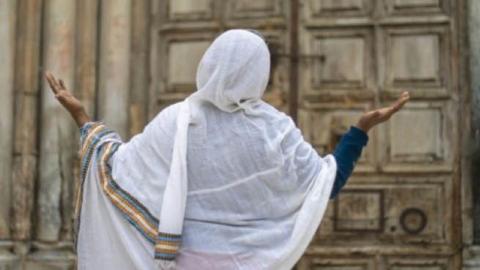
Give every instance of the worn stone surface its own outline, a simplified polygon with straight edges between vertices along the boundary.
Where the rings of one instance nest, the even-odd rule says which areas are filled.
[[[0,250],[0,270],[23,270],[21,262],[18,256],[8,251]]]
[[[98,76],[98,69],[97,65],[98,59],[98,44],[99,40],[98,35],[99,30],[98,23],[98,15],[100,4],[100,0],[86,0],[82,1],[76,1],[76,30],[75,35],[76,39],[75,54],[75,86],[73,90],[75,94],[81,101],[87,112],[92,118],[96,118],[96,100]],[[79,185],[80,181],[79,169],[80,165],[79,155],[77,155],[73,166],[75,182],[63,181],[63,189],[68,192],[62,192],[62,206],[63,212],[62,216],[63,224],[63,239],[69,239],[72,237],[71,206],[72,197],[71,188],[74,187],[74,192]],[[73,140],[78,141],[78,135],[76,132]],[[73,149],[78,148],[74,143]]]
[[[71,207],[62,207],[62,193],[67,193],[67,197],[71,197],[70,187],[73,183],[73,172],[72,168],[75,155],[76,155],[73,125],[71,117],[54,97],[46,81],[42,79],[42,101],[40,145],[40,155],[37,210],[37,239],[44,241],[54,241],[59,240],[62,227],[70,223],[70,219],[62,219],[62,216],[71,217]],[[74,42],[75,28],[75,0],[52,0],[45,3],[43,20],[43,26],[45,33],[43,40],[43,58],[45,70],[51,71],[59,78],[63,79],[68,89],[73,89],[74,80],[75,56]],[[72,205],[73,198],[63,203]]]
[[[99,0],[85,0],[83,1],[76,1],[77,18],[76,21],[76,32],[75,34],[76,40],[75,77],[75,93],[85,107],[87,112],[93,117],[95,116],[96,90],[97,76],[98,72],[97,67],[98,39],[98,24],[97,26],[98,13],[100,2]]]
[[[132,2],[132,31],[131,64],[131,82],[129,108],[129,125],[129,136],[132,136],[142,131],[147,121],[148,103],[148,93],[150,80],[149,75],[149,71],[150,63],[149,59],[150,37],[150,24],[151,6],[149,0],[138,0]]]
[[[75,270],[75,258],[73,254],[69,251],[60,250],[54,251],[46,250],[48,251],[38,251],[33,253],[29,255],[25,261],[24,269],[27,270]]]
[[[13,214],[12,218],[13,240],[25,240],[30,239],[31,235],[32,221],[31,217],[33,212],[34,198],[34,183],[37,164],[37,156],[23,154],[21,155],[15,156],[13,166],[13,173],[12,178],[13,184],[12,195]]]
[[[15,44],[16,1],[12,0],[9,0],[0,2],[0,37],[6,38],[0,44],[0,71],[0,130],[2,130],[2,135],[0,138],[0,165],[0,239],[8,239],[10,232],[10,212],[11,176],[13,145],[13,139],[14,127],[13,123],[14,117],[14,66]]]
[[[98,106],[99,118],[103,120],[120,134],[123,138],[127,138],[128,130],[130,83],[131,37],[131,13],[132,1],[128,0],[107,0],[102,2],[101,11],[99,70]]]
[[[40,53],[39,50],[40,46],[41,14],[42,0],[21,0],[17,2],[17,15],[23,19],[17,21],[16,37],[15,66],[15,93],[16,97],[15,106],[15,117],[14,158],[12,182],[12,222],[11,226],[14,240],[30,240],[31,235],[32,223],[31,219],[33,210],[34,188],[37,170],[37,135],[38,83]]]

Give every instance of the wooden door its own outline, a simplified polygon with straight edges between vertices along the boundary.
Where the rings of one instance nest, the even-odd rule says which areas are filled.
[[[457,30],[457,1],[439,0],[385,0],[381,1],[361,0],[302,0],[300,10],[301,18],[298,27],[301,54],[320,54],[322,59],[300,63],[299,94],[299,123],[308,139],[322,152],[331,150],[340,136],[358,117],[363,110],[388,104],[404,90],[410,90],[412,101],[388,123],[377,128],[370,133],[370,141],[347,187],[331,205],[315,240],[300,269],[322,268],[329,269],[458,269],[459,249],[455,249],[461,229],[456,226],[460,217],[454,214],[459,204],[457,163],[458,159],[458,94],[457,83],[458,65]]]
[[[280,109],[291,114],[297,121],[307,139],[323,154],[331,152],[342,134],[358,119],[363,110],[389,104],[404,90],[410,90],[412,100],[405,109],[385,124],[371,131],[369,143],[348,185],[330,205],[320,228],[308,251],[298,264],[297,269],[361,270],[459,269],[461,233],[459,207],[460,203],[459,184],[458,79],[459,67],[457,27],[461,16],[460,0],[274,0],[162,0],[155,3],[151,53],[153,82],[150,94],[150,114],[154,115],[165,106],[182,99],[195,90],[195,74],[197,65],[204,51],[218,34],[230,28],[254,28],[264,33],[272,53],[272,74],[265,99]]]
[[[184,98],[196,89],[195,82],[195,75],[198,62],[206,49],[217,35],[228,29],[237,28],[252,28],[260,30],[265,36],[273,53],[272,60],[273,70],[266,97],[273,104],[284,111],[288,111],[289,77],[289,61],[288,57],[289,47],[289,2],[284,0],[253,0],[231,1],[205,0],[161,0],[154,5],[153,41],[152,50],[152,76],[153,80],[151,112],[152,116],[167,105]]]

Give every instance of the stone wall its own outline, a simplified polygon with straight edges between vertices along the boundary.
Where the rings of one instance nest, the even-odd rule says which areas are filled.
[[[0,5],[0,126],[1,133],[0,140],[0,259],[0,269],[73,269],[75,258],[72,247],[72,211],[75,184],[78,180],[78,131],[70,117],[54,98],[42,77],[43,72],[48,70],[64,80],[66,84],[82,101],[91,115],[106,122],[126,138],[140,131],[146,122],[148,83],[148,60],[150,0],[1,0]]]

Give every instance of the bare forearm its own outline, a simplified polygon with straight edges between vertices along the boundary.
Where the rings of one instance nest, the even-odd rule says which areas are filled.
[[[92,121],[90,117],[88,115],[83,109],[82,111],[76,112],[70,112],[72,117],[75,121],[79,128],[81,128],[85,123],[90,122]]]

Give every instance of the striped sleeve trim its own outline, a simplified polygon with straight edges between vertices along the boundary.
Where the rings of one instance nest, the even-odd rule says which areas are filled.
[[[79,215],[80,208],[84,183],[86,176],[87,171],[90,165],[94,151],[103,138],[110,134],[114,132],[107,129],[104,125],[99,122],[95,122],[93,123],[87,123],[81,130],[81,141],[80,160],[81,164],[80,169],[80,177],[81,181],[77,189],[77,192],[75,208],[75,216]]]
[[[87,171],[90,165],[94,151],[97,147],[104,137],[114,132],[107,129],[105,125],[100,122],[89,122],[84,125],[80,130],[80,175],[80,183],[78,183],[76,190],[75,206],[74,211],[74,229],[75,231],[74,236],[75,248],[76,246],[76,241],[78,237],[79,228],[80,224],[80,216],[83,197],[83,190],[86,177]]]
[[[163,233],[158,231],[159,220],[141,203],[133,196],[121,187],[112,177],[112,169],[108,161],[118,149],[122,142],[107,140],[114,132],[106,127],[102,122],[96,122],[90,124],[81,130],[81,183],[77,193],[76,220],[78,220],[76,227],[76,237],[77,237],[80,220],[81,204],[83,197],[83,187],[88,169],[93,158],[97,160],[97,167],[101,189],[114,206],[119,210],[122,215],[146,240],[154,245],[155,249],[154,256],[156,260],[174,261],[181,244],[181,235]]]
[[[108,161],[118,149],[121,143],[116,141],[104,141],[106,137],[114,132],[109,129],[102,123],[97,122],[89,126],[84,134],[81,134],[81,149],[80,153],[81,157],[81,183],[77,193],[76,212],[75,210],[77,234],[80,223],[81,204],[83,196],[83,184],[85,180],[87,171],[93,157],[97,160],[97,167],[100,179],[102,190],[116,208],[121,212],[125,219],[139,231],[150,243],[154,244],[158,236],[158,227],[159,221],[151,214],[149,210],[134,197],[116,183],[111,174],[111,168]]]
[[[181,235],[163,233],[159,232],[158,235],[157,241],[155,244],[155,259],[165,260],[167,261],[171,261],[175,260],[176,254],[177,254],[181,244]]]
[[[148,209],[126,191],[120,188],[120,186],[112,179],[110,166],[108,163],[109,158],[113,155],[121,143],[113,142],[109,142],[102,151],[100,161],[100,179],[102,188],[104,192],[116,208],[119,209],[124,216],[140,233],[146,237],[149,242],[154,243],[158,232],[158,221],[148,210]]]

